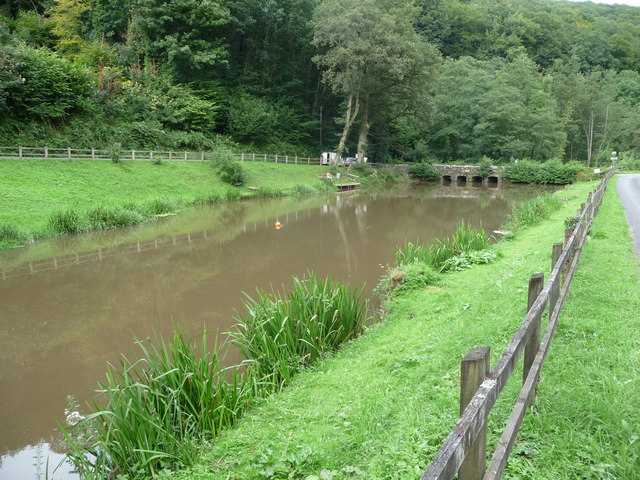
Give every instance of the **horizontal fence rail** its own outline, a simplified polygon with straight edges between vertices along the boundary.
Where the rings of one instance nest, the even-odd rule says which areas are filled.
[[[173,151],[121,149],[116,152],[110,150],[90,148],[83,149],[40,147],[25,147],[21,146],[11,147],[0,146],[0,159],[85,160],[120,161],[145,161],[155,163],[168,161],[173,162],[196,162],[215,161],[220,158],[220,154],[216,152],[198,151]],[[320,158],[289,155],[254,153],[231,153],[232,157],[240,161],[258,161],[290,164],[317,165],[321,164]]]
[[[608,182],[614,173],[612,168],[605,176],[596,190],[589,194],[587,203],[578,210],[576,226],[565,230],[565,243],[562,249],[562,243],[554,244],[552,250],[552,271],[545,286],[543,273],[531,276],[529,283],[528,312],[502,355],[493,368],[489,369],[489,347],[473,348],[462,361],[461,374],[461,416],[420,480],[452,480],[457,473],[459,480],[495,480],[501,478],[521,424],[527,409],[535,398],[540,372],[559,321],[559,317],[592,222],[600,207]],[[524,352],[524,372],[523,385],[516,403],[488,467],[486,465],[486,427],[489,413],[514,370],[520,357]],[[549,321],[542,342],[540,342],[540,323],[547,306],[549,307]]]

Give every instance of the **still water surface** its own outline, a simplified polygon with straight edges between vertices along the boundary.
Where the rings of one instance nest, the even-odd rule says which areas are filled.
[[[326,198],[284,199],[246,202],[193,209],[146,226],[66,238],[6,253],[0,259],[0,480],[41,479],[47,455],[50,466],[58,464],[64,450],[55,421],[63,418],[67,395],[73,395],[82,405],[93,397],[98,381],[104,378],[106,362],[116,363],[122,354],[134,356],[133,335],[142,338],[153,336],[153,330],[169,338],[176,324],[195,335],[204,327],[224,333],[233,323],[234,311],[242,309],[242,292],[291,284],[291,274],[302,275],[309,270],[357,285],[367,282],[367,296],[388,264],[393,262],[396,246],[415,240],[426,242],[453,232],[460,218],[491,231],[501,224],[514,205],[535,195],[533,188],[502,186],[498,189],[449,186],[405,187],[375,194],[349,193]],[[71,479],[70,467],[63,465],[50,479]],[[274,227],[276,220],[283,224],[279,231]]]

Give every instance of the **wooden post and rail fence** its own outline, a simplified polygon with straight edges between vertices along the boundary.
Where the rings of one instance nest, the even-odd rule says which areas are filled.
[[[89,148],[81,149],[67,148],[33,147],[16,146],[12,147],[0,146],[0,159],[20,159],[72,160],[127,161],[145,161],[155,163],[166,161],[177,162],[196,162],[215,161],[219,159],[221,154],[217,152],[193,151],[163,151],[126,149],[112,150]],[[259,161],[292,164],[317,165],[321,163],[319,158],[288,155],[253,153],[231,153],[230,155],[239,161]]]
[[[608,182],[614,173],[612,168],[605,176],[596,190],[588,195],[588,201],[578,210],[576,226],[565,229],[565,243],[555,243],[552,248],[552,271],[545,286],[543,273],[533,274],[529,280],[528,303],[528,312],[501,357],[490,370],[489,346],[471,349],[463,359],[461,367],[460,418],[419,480],[452,480],[457,474],[459,480],[494,480],[502,477],[511,451],[526,411],[535,399],[540,372],[550,346],[588,232],[601,204]],[[524,351],[523,385],[516,403],[488,467],[486,463],[487,426],[488,416]],[[548,305],[549,321],[541,343],[540,337],[541,319]]]

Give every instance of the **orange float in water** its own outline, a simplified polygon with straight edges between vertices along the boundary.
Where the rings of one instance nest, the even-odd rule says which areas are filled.
[[[281,224],[278,220],[275,224],[275,228],[279,230],[281,228]]]

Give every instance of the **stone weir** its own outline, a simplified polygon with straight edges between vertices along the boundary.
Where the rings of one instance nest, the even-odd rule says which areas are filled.
[[[502,182],[502,167],[492,166],[492,173],[486,177],[482,177],[478,171],[480,166],[466,165],[458,165],[434,164],[433,167],[437,169],[441,175],[441,183],[446,184],[461,185],[469,183],[478,183],[498,185]],[[408,172],[411,165],[407,164],[390,165],[391,168]]]

